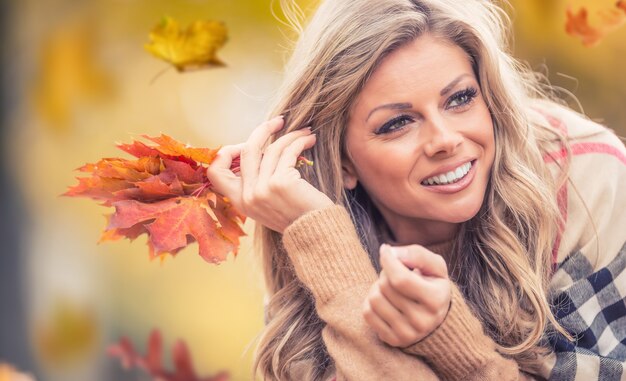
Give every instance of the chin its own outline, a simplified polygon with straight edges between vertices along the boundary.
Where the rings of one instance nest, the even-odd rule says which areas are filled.
[[[454,206],[452,210],[454,212],[446,217],[446,221],[452,223],[462,223],[467,221],[473,218],[477,215],[481,208],[482,204],[482,199],[480,203],[474,203],[471,205]]]

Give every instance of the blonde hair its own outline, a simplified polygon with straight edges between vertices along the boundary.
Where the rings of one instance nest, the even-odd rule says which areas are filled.
[[[554,180],[542,158],[548,144],[555,140],[565,144],[563,137],[546,123],[531,106],[538,98],[546,101],[549,97],[535,74],[513,59],[507,52],[507,16],[499,7],[486,0],[329,0],[322,3],[301,35],[286,69],[286,77],[272,114],[284,114],[288,131],[312,125],[317,135],[317,144],[307,154],[316,164],[302,170],[303,177],[337,203],[342,204],[350,211],[357,230],[374,266],[378,268],[378,247],[387,227],[363,190],[347,191],[343,188],[341,161],[343,156],[344,135],[351,106],[371,74],[390,52],[426,33],[460,46],[470,58],[485,100],[493,119],[496,149],[491,178],[482,207],[476,216],[463,224],[453,246],[453,252],[463,247],[463,254],[451,256],[450,275],[457,283],[501,353],[512,356],[524,367],[534,364],[541,354],[540,339],[550,326],[565,334],[551,312],[546,293],[551,267],[551,252],[560,216],[555,195],[560,182]],[[296,368],[303,370],[298,379],[320,380],[332,364],[322,340],[321,331],[324,325],[315,312],[314,300],[296,275],[281,242],[280,234],[259,226],[256,237],[261,250],[269,301],[266,308],[267,325],[259,342],[255,358],[255,374],[260,372],[264,379],[292,379]]]

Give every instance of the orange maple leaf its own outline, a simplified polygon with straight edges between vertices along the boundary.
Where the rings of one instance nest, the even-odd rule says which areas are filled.
[[[227,30],[223,23],[215,21],[195,21],[185,30],[181,29],[178,22],[169,17],[164,17],[158,25],[150,33],[150,43],[145,45],[145,49],[157,57],[169,62],[179,71],[183,71],[214,66],[224,66],[223,62],[217,58],[216,53],[227,42]]]
[[[152,203],[145,203],[133,200],[126,200],[113,203],[116,211],[111,217],[106,230],[119,229],[129,229],[139,225],[144,225],[149,235],[149,245],[152,257],[158,256],[162,253],[169,253],[174,254],[195,240],[199,245],[200,256],[209,262],[218,263],[224,260],[228,252],[237,252],[239,241],[238,237],[244,234],[235,218],[241,217],[241,214],[220,218],[226,225],[218,226],[215,220],[209,213],[210,208],[207,198],[181,197],[176,197]],[[222,196],[216,195],[221,200]]]
[[[196,375],[190,353],[185,342],[179,339],[175,344],[172,351],[172,355],[175,371],[168,371],[163,367],[162,358],[162,341],[160,332],[154,329],[149,336],[146,356],[142,356],[135,351],[131,342],[125,337],[121,338],[119,342],[109,347],[108,350],[109,355],[119,358],[124,368],[129,369],[135,367],[143,369],[156,381],[228,381],[230,378],[227,372],[221,372],[214,376],[200,378]]]
[[[566,33],[571,36],[579,38],[583,44],[588,47],[595,46],[609,33],[626,23],[626,1],[620,0],[616,3],[615,8],[600,11],[597,13],[602,23],[597,26],[591,26],[588,17],[588,11],[585,7],[581,7],[576,14],[569,6],[566,12],[566,23],[565,27]]]

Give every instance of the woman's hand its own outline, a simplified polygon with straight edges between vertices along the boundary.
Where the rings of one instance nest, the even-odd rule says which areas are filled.
[[[234,206],[247,216],[275,231],[282,233],[286,227],[306,212],[334,205],[328,197],[302,178],[299,171],[295,167],[298,158],[303,151],[312,147],[315,143],[315,135],[307,128],[293,131],[284,135],[264,149],[272,134],[280,130],[284,124],[283,117],[275,117],[257,127],[245,143],[222,147],[214,161],[207,170],[207,175],[215,190],[230,199]],[[232,161],[240,156],[240,174],[236,175],[230,169]]]
[[[380,255],[382,270],[377,281],[372,286],[364,304],[364,318],[381,340],[394,347],[407,347],[423,339],[436,329],[446,317],[451,302],[451,288],[448,278],[447,267],[444,258],[418,245],[392,247],[383,243],[380,249]]]

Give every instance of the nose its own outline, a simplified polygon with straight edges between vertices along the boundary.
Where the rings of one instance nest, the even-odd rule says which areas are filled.
[[[447,156],[452,155],[463,142],[463,136],[448,122],[441,119],[432,120],[425,126],[429,132],[424,148],[425,154],[430,157],[439,156]]]

